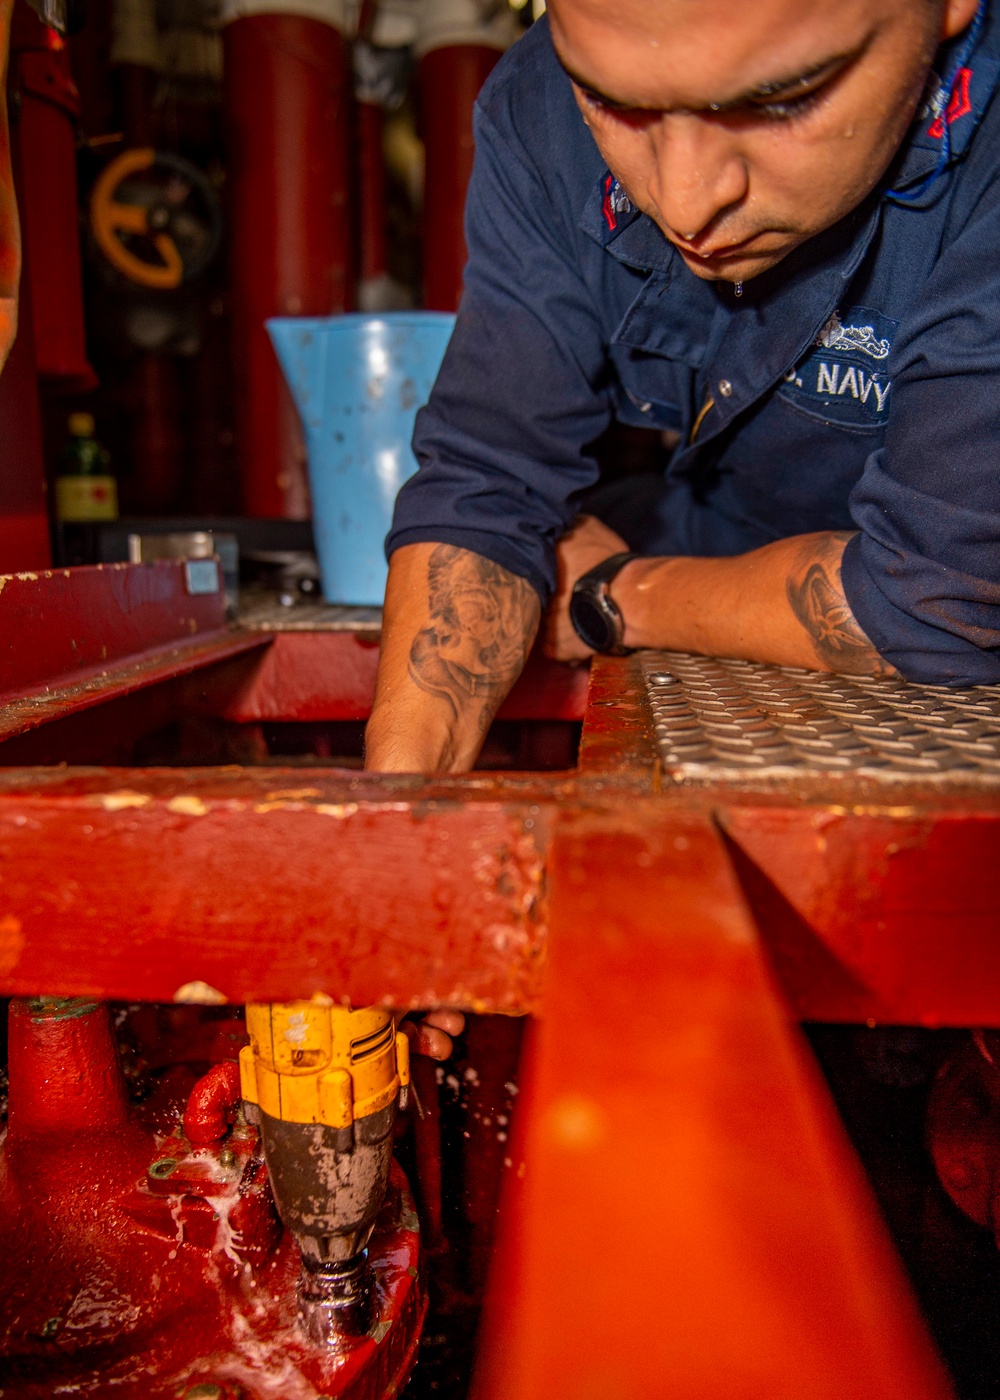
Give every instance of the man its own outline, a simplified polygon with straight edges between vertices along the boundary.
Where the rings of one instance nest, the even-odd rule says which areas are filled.
[[[812,668],[956,684],[1000,682],[1000,103],[991,101],[1000,71],[1000,19],[974,0],[550,0],[549,13],[500,63],[478,103],[476,164],[466,213],[470,258],[455,335],[413,441],[422,468],[400,494],[392,532],[382,660],[367,742],[369,768],[458,772],[473,765],[487,727],[522,665],[548,605],[547,647],[563,659],[584,658],[594,648],[653,646]],[[665,481],[639,499],[605,500],[604,522],[577,512],[598,474],[592,446],[612,417],[669,432],[678,440]]]

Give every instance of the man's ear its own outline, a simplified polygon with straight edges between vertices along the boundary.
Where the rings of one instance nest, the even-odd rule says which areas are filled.
[[[945,40],[951,39],[961,33],[972,21],[982,0],[946,0],[943,12],[941,38]]]

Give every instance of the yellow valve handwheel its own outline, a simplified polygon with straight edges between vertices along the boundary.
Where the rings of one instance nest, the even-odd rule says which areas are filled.
[[[113,269],[130,282],[155,290],[173,290],[205,268],[217,249],[221,233],[221,216],[214,191],[204,174],[184,159],[148,148],[127,149],[108,164],[95,183],[90,198],[90,224],[96,244]],[[197,214],[184,207],[195,194],[201,207]],[[180,236],[184,237],[183,247],[178,246]]]

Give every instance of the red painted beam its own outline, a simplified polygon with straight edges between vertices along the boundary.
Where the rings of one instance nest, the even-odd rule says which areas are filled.
[[[371,710],[379,655],[378,633],[289,631],[258,634],[274,641],[267,653],[254,663],[231,669],[208,684],[199,707],[233,722],[365,720]],[[537,648],[530,656],[524,671],[500,710],[499,719],[582,719],[586,705],[588,670],[550,661]]]
[[[637,800],[610,830],[607,820],[572,816],[556,828],[549,860],[551,919],[546,986],[526,1087],[517,1104],[524,1169],[511,1172],[479,1354],[474,1400],[550,1400],[551,1396],[769,1400],[942,1400],[951,1394],[863,1176],[812,1060],[780,1001],[721,841],[707,815]]]
[[[77,680],[112,663],[225,627],[225,600],[221,587],[212,594],[192,594],[188,589],[184,561],[166,561],[148,564],[111,564],[0,576],[0,705],[72,674]]]
[[[736,849],[737,868],[791,1007],[801,1019],[887,1022],[928,1025],[1000,1025],[1000,808],[932,804],[925,789],[920,805],[763,807],[727,805],[718,818]]]
[[[362,1005],[380,1000],[399,1006],[457,1004],[473,1009],[520,1011],[536,1003],[544,938],[542,908],[546,810],[528,794],[502,803],[490,783],[448,795],[416,780],[390,782],[320,770],[29,770],[0,772],[0,994],[71,994],[170,1002],[186,984],[201,981],[232,1002],[285,1000],[321,992]]]
[[[269,636],[227,628],[222,590],[209,594],[189,593],[184,561],[138,565],[120,564],[0,576],[0,742],[120,698],[268,646]]]
[[[68,720],[87,711],[94,712],[94,722],[88,726],[90,754],[99,753],[101,762],[113,761],[107,757],[123,739],[123,732],[116,727],[123,719],[119,713],[101,708],[113,702],[208,669],[267,646],[266,640],[256,635],[226,631],[170,646],[156,648],[105,668],[88,668],[71,677],[31,689],[21,697],[0,705],[0,744],[59,721]],[[47,732],[40,748],[33,747],[31,753],[48,752],[52,757],[34,761],[69,763],[83,734],[78,730],[75,740],[57,726]],[[150,713],[163,716],[155,728],[175,720],[181,707],[180,692],[159,690],[151,698]],[[0,763],[33,762],[4,748],[0,754]],[[138,731],[128,721],[125,726],[135,737],[146,731],[137,712],[131,718],[141,722]],[[99,733],[103,723],[110,744],[102,745]],[[128,749],[122,749],[123,761],[128,759]],[[68,751],[60,746],[69,742]]]

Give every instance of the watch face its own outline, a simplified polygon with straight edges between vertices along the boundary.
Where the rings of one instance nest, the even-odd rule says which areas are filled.
[[[598,652],[606,652],[617,645],[619,639],[614,617],[603,598],[582,591],[572,596],[570,604],[570,617],[576,631],[585,644]]]

